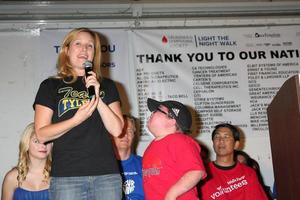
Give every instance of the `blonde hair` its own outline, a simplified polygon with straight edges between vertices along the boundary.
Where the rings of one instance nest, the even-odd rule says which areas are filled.
[[[68,82],[70,83],[75,82],[77,79],[77,75],[71,65],[68,54],[67,54],[70,44],[75,38],[79,33],[84,32],[89,33],[92,37],[94,41],[94,57],[92,63],[93,61],[93,70],[96,74],[97,80],[101,80],[100,64],[101,56],[101,48],[100,38],[98,33],[87,28],[76,28],[69,32],[65,37],[62,44],[59,54],[57,64],[57,71],[58,69],[57,77],[66,80],[67,77],[72,77],[71,81]]]
[[[28,173],[30,161],[29,154],[29,147],[31,139],[35,136],[35,134],[34,123],[30,123],[25,129],[23,132],[19,145],[19,158],[17,167],[18,173],[17,179],[18,181],[18,185],[21,185],[24,180],[25,180]],[[45,166],[43,171],[44,179],[43,181],[48,182],[50,176],[51,164],[52,160],[51,153],[48,154]]]

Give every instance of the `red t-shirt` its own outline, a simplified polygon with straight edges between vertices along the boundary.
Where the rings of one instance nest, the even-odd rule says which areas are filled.
[[[267,200],[267,197],[261,185],[258,180],[256,173],[253,169],[243,164],[237,163],[233,168],[227,169],[220,169],[210,162],[208,168],[208,179],[201,187],[202,200]]]
[[[167,192],[170,188],[173,185],[187,172],[193,170],[197,170],[205,172],[204,173],[203,179],[206,175],[205,170],[200,155],[200,146],[195,140],[188,136],[181,133],[175,133],[166,136],[160,140],[156,141],[152,141],[146,150],[143,156],[143,182],[145,194],[147,200],[163,200]],[[196,186],[190,190],[179,197],[178,200],[195,200],[199,199],[197,191]]]

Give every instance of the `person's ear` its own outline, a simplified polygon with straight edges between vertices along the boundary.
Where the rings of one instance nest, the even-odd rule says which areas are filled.
[[[238,141],[235,141],[234,148],[236,151],[238,149],[240,145],[240,141],[236,140]]]

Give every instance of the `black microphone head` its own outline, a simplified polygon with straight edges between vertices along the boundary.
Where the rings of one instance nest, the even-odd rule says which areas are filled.
[[[85,68],[85,73],[86,77],[92,75],[88,73],[93,70],[93,63],[91,61],[87,60],[83,63],[84,70]],[[88,89],[88,93],[90,99],[91,98],[95,95],[95,90],[94,86],[90,86]]]
[[[83,63],[84,68],[92,68],[93,64],[91,61],[87,60]]]

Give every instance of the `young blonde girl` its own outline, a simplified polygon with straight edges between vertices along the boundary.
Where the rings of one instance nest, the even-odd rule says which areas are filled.
[[[49,186],[49,175],[51,168],[51,153],[52,144],[47,144],[47,145],[39,143],[35,134],[34,125],[33,123],[30,123],[25,129],[21,137],[19,145],[19,157],[17,166],[10,170],[6,175],[3,182],[2,189],[2,200],[33,199],[48,200],[49,198],[48,190]]]

